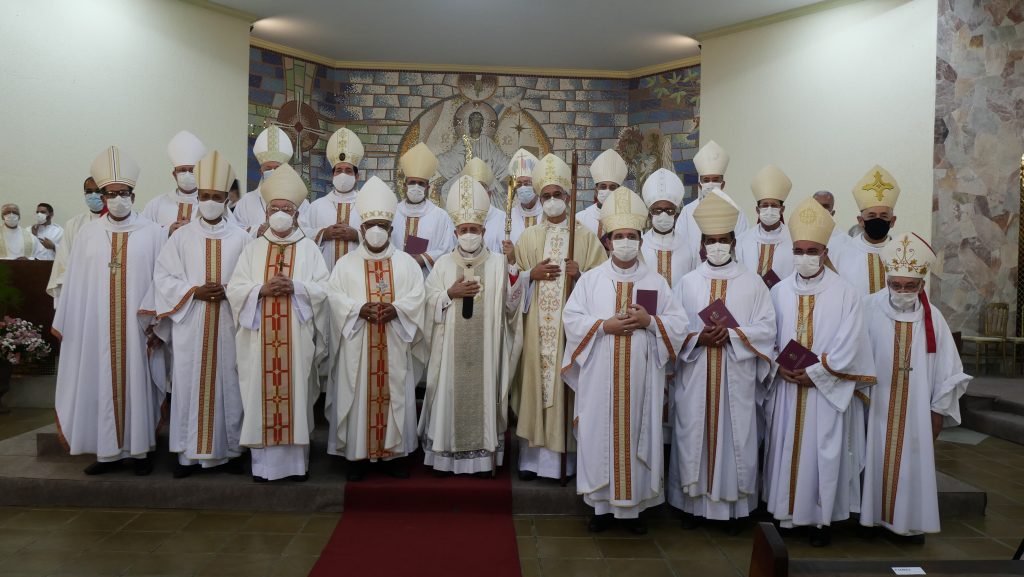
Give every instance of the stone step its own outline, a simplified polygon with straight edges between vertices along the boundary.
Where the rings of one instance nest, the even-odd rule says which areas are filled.
[[[983,433],[1016,443],[1024,445],[1024,415],[1018,413],[999,410],[1003,405],[998,401],[994,401],[991,409],[980,409],[972,408],[962,413],[962,426]]]

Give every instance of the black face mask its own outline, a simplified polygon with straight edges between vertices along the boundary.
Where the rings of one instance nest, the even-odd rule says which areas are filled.
[[[865,233],[871,240],[881,240],[887,237],[891,226],[890,221],[878,218],[864,220],[864,227]]]

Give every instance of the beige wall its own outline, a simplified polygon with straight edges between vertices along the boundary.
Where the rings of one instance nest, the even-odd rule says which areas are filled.
[[[726,189],[754,221],[753,198],[748,184],[763,164],[777,164],[795,183],[788,203],[791,207],[819,189],[830,189],[837,195],[837,220],[844,229],[855,224],[856,206],[850,192],[855,182],[876,163],[890,169],[903,191],[896,209],[899,231],[913,231],[927,238],[931,236],[932,170],[935,94],[936,0],[866,0],[861,2],[832,4],[830,8],[788,20],[702,41],[701,144],[713,139],[727,149],[732,158],[726,177]]]
[[[24,223],[40,200],[54,204],[59,223],[84,210],[80,188],[94,157],[108,145],[117,144],[141,165],[136,203],[139,210],[147,200],[174,188],[165,144],[178,130],[187,129],[198,135],[208,147],[221,150],[237,170],[245,174],[249,52],[248,22],[176,0],[50,0],[35,2],[19,2],[6,6],[0,27],[4,56],[0,61],[0,76],[3,80],[0,155],[6,159],[0,199],[21,204]]]

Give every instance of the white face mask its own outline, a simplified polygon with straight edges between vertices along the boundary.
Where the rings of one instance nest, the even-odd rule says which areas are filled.
[[[407,185],[406,192],[406,196],[409,202],[416,204],[420,203],[425,199],[426,193],[425,187],[417,184]]]
[[[468,234],[463,234],[458,237],[458,244],[461,250],[467,253],[472,254],[476,253],[481,248],[483,240],[483,235],[467,233]]]
[[[20,215],[13,213],[9,213],[3,217],[5,224],[10,227],[17,227],[20,222]]]
[[[390,236],[387,230],[379,226],[373,226],[364,233],[364,240],[371,248],[380,248],[384,246],[389,242]]]
[[[270,228],[277,233],[284,233],[290,230],[294,223],[294,219],[292,215],[282,211],[277,211],[270,215],[268,222]]]
[[[521,204],[527,204],[533,201],[536,197],[536,195],[532,185],[521,185],[517,190],[517,195],[519,200]]]
[[[731,258],[731,248],[730,244],[722,243],[716,243],[709,245],[705,245],[705,250],[708,262],[715,266],[721,266],[727,263]]]
[[[556,198],[551,198],[543,203],[543,210],[545,215],[550,218],[554,218],[563,214],[566,209],[566,204],[564,200]]]
[[[203,218],[209,221],[215,220],[221,217],[226,209],[226,204],[213,200],[199,201],[199,212]]]
[[[181,172],[176,175],[176,181],[179,189],[186,192],[190,192],[195,190],[197,186],[196,176],[195,176],[194,172],[185,171],[187,172]]]
[[[604,201],[610,196],[613,191],[609,189],[598,189],[596,197],[598,203],[603,205]]]
[[[46,223],[45,222],[47,221],[48,215],[47,213],[43,212],[37,212],[36,215],[36,222],[41,225]]]
[[[132,212],[133,204],[131,197],[124,197],[118,196],[107,200],[107,208],[109,213],[116,218],[123,218]]]
[[[631,261],[637,258],[639,251],[640,241],[631,239],[614,239],[612,242],[612,253],[619,261]]]
[[[767,226],[773,226],[779,222],[781,218],[781,209],[777,207],[766,207],[759,209],[759,219],[761,223]]]
[[[665,234],[671,232],[675,224],[675,216],[664,213],[660,213],[651,217],[652,226],[657,232]]]
[[[721,190],[722,183],[716,182],[707,182],[705,183],[701,183],[700,188],[699,194],[699,198],[702,199],[710,192],[715,189]]]
[[[351,192],[355,184],[355,176],[341,172],[340,174],[333,176],[332,183],[336,191],[343,193]]]
[[[889,292],[891,304],[898,310],[914,310],[919,299],[918,293],[907,293],[895,292],[890,289]]]
[[[274,172],[276,170],[272,168],[265,170],[262,174],[262,180],[266,180],[270,178]]]
[[[821,255],[794,255],[794,267],[798,274],[805,278],[816,276],[821,269]]]

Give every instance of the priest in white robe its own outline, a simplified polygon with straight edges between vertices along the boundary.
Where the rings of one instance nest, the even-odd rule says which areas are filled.
[[[521,148],[514,153],[508,167],[508,174],[515,179],[515,200],[512,210],[512,224],[509,241],[514,245],[524,230],[541,222],[543,218],[543,207],[534,188],[532,174],[538,160],[535,156],[528,151]]]
[[[683,276],[697,268],[700,262],[687,247],[685,234],[676,231],[675,224],[681,213],[685,188],[682,182],[674,172],[661,168],[650,175],[645,182],[642,191],[642,197],[648,208],[651,226],[643,235],[641,250],[645,262],[659,273],[674,288]]]
[[[684,529],[695,529],[702,519],[729,521],[726,526],[727,534],[736,535],[743,529],[739,519],[748,517],[758,504],[759,401],[763,398],[763,383],[770,373],[776,334],[775,314],[768,289],[755,273],[738,263],[733,256],[737,242],[734,231],[738,209],[724,194],[715,190],[703,199],[694,214],[707,254],[707,260],[674,287],[674,297],[681,302],[689,321],[687,335],[676,364],[674,436],[668,480],[668,501],[682,511]],[[733,327],[719,322],[704,322],[699,313],[720,300],[737,324]]]
[[[783,527],[809,526],[811,546],[826,546],[831,542],[830,523],[848,518],[851,511],[852,486],[855,482],[850,464],[852,456],[844,425],[844,416],[857,385],[874,383],[875,379],[863,323],[862,297],[853,287],[824,265],[827,254],[826,246],[834,225],[831,215],[810,197],[797,206],[789,223],[793,246],[795,273],[770,289],[777,322],[776,350],[784,353],[792,340],[813,353],[804,368],[791,364],[790,354],[778,360],[792,368],[777,365],[777,375],[769,384],[765,406],[766,430],[763,491],[768,510]]]
[[[347,475],[349,481],[363,480],[370,463],[382,463],[385,472],[396,478],[409,477],[402,459],[417,448],[415,387],[418,381],[417,366],[425,364],[423,320],[424,284],[419,266],[413,258],[393,246],[390,240],[397,199],[393,191],[379,178],[371,177],[361,189],[354,205],[361,223],[362,244],[338,260],[328,281],[328,297],[335,336],[332,378],[325,409],[329,423],[328,453],[344,457],[349,461]]]
[[[0,260],[45,260],[46,250],[40,242],[31,232],[28,228],[21,228],[20,206],[8,203],[0,207],[0,215],[3,221],[2,234],[0,234]]]
[[[154,273],[154,283],[157,318],[161,320],[157,332],[173,349],[171,379],[173,386],[170,410],[169,449],[178,456],[174,478],[188,477],[194,470],[218,467],[241,455],[240,440],[242,409],[235,349],[235,325],[225,287],[243,250],[251,239],[245,231],[227,221],[227,192],[235,176],[232,167],[218,151],[211,151],[196,164],[198,218],[183,226],[167,241],[157,261]],[[236,474],[242,472],[239,462],[235,459],[224,469]]]
[[[860,212],[856,218],[865,231],[847,242],[838,254],[831,254],[831,260],[839,274],[865,296],[882,290],[885,285],[885,271],[880,254],[890,240],[890,231],[896,222],[894,208],[901,191],[897,182],[887,170],[876,165],[853,187],[853,194]]]
[[[287,133],[277,126],[270,126],[262,131],[255,140],[252,151],[259,165],[261,180],[257,187],[243,195],[234,208],[232,215],[238,223],[255,237],[263,235],[267,227],[267,206],[261,194],[262,183],[271,177],[274,171],[283,164],[288,164],[294,153],[293,145]],[[299,214],[303,221],[311,204],[304,198],[299,206]]]
[[[518,331],[521,324],[521,305],[524,285],[517,267],[509,267],[505,256],[488,251],[483,242],[485,222],[490,203],[486,190],[471,177],[462,176],[450,187],[446,204],[447,211],[456,224],[457,248],[439,260],[426,281],[425,323],[431,333],[427,387],[418,427],[425,454],[425,464],[440,474],[472,474],[489,478],[503,463],[511,381],[519,351]]]
[[[728,195],[725,191],[726,182],[724,176],[730,160],[730,156],[722,147],[712,140],[703,146],[694,157],[694,162],[699,178],[700,187],[697,199],[684,206],[682,216],[677,220],[676,227],[677,232],[685,232],[688,239],[687,244],[694,258],[698,261],[702,260],[701,249],[701,233],[693,217],[693,213],[699,202],[712,190],[716,189]],[[749,228],[745,217],[741,211],[737,216],[735,231],[737,236],[741,236]]]
[[[965,393],[971,377],[965,374],[949,327],[940,311],[929,304],[925,291],[925,281],[936,257],[930,246],[915,233],[897,235],[883,251],[882,256],[887,276],[887,288],[869,297],[865,302],[867,327],[879,382],[872,388],[867,434],[867,453],[860,521],[864,526],[881,526],[913,543],[924,544],[924,533],[938,533],[940,526],[933,443],[945,423],[957,426],[960,422],[959,399]]]
[[[111,146],[95,159],[90,170],[105,199],[107,216],[81,227],[68,262],[63,293],[51,329],[63,344],[58,363],[55,401],[58,433],[71,455],[95,454],[97,461],[84,469],[87,476],[113,471],[121,460],[132,459],[135,475],[147,475],[153,470],[148,454],[156,449],[156,431],[163,394],[153,383],[148,352],[154,311],[152,287],[155,262],[167,235],[157,224],[132,211],[139,167],[117,147]]]
[[[65,223],[62,241],[57,247],[46,291],[54,300],[54,310],[58,306],[68,261],[75,238],[82,226],[103,216],[107,212],[99,188],[91,176],[83,182],[83,194],[87,210],[71,218]]]
[[[844,248],[852,239],[844,228],[836,226],[831,235],[828,244],[829,254],[834,255],[841,253]],[[821,190],[814,193],[813,197],[827,211],[835,218],[835,198],[832,192],[825,190]]]
[[[397,205],[395,220],[392,224],[392,243],[396,248],[409,254],[419,265],[425,278],[439,258],[453,249],[455,244],[454,226],[447,212],[430,201],[431,179],[437,170],[437,159],[425,143],[418,143],[399,158],[399,167],[404,178],[405,190],[405,199]]]
[[[141,214],[163,227],[171,234],[197,217],[197,180],[194,167],[207,152],[205,145],[192,133],[182,129],[167,144],[167,152],[173,166],[171,175],[175,182],[175,189],[159,196],[148,202]]]
[[[360,164],[364,155],[364,147],[355,132],[343,127],[334,132],[327,143],[326,157],[333,171],[332,188],[326,195],[314,201],[300,223],[307,235],[319,245],[328,269],[332,269],[340,258],[358,246],[360,221],[355,206],[358,191],[356,187]]]
[[[738,237],[736,251],[737,260],[748,269],[760,276],[769,288],[782,279],[791,275],[793,271],[792,243],[788,227],[783,226],[783,217],[785,210],[785,202],[792,188],[792,183],[786,174],[774,165],[768,165],[761,169],[755,177],[751,185],[758,217],[757,224]]]
[[[602,226],[611,239],[611,259],[582,275],[565,305],[564,320],[566,340],[562,375],[575,393],[574,429],[578,444],[577,492],[596,513],[587,526],[592,533],[606,530],[614,519],[625,519],[631,533],[646,534],[646,526],[639,513],[664,502],[663,393],[666,367],[674,364],[688,326],[685,312],[662,276],[640,259],[641,232],[648,218],[647,208],[640,197],[625,187],[620,187],[607,198],[601,210]]]
[[[599,154],[590,165],[590,172],[595,188],[595,202],[576,214],[576,220],[592,232],[603,242],[604,231],[600,219],[600,211],[604,202],[613,191],[622,186],[628,175],[628,168],[625,162],[615,150],[609,149]]]
[[[237,326],[236,349],[243,416],[240,445],[251,449],[253,481],[261,482],[285,479],[307,481],[310,438],[313,427],[313,405],[319,394],[319,379],[316,369],[328,352],[327,339],[328,313],[325,287],[328,271],[319,249],[313,241],[305,237],[298,223],[298,208],[308,192],[300,176],[288,164],[282,164],[261,186],[260,192],[267,207],[268,230],[245,247],[227,286],[227,297]]]

